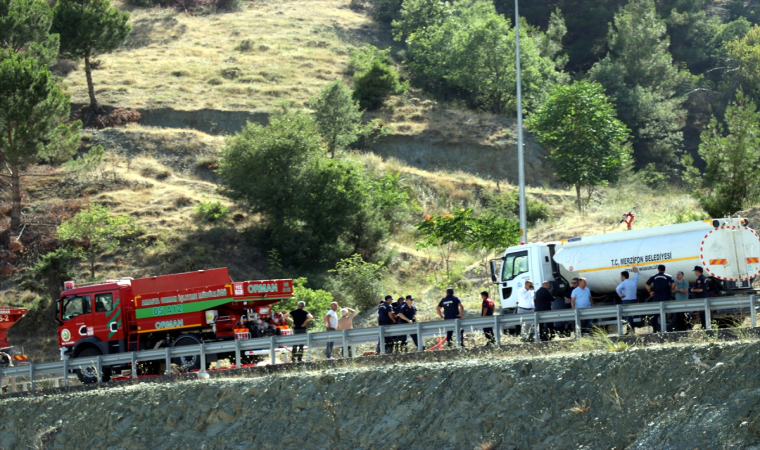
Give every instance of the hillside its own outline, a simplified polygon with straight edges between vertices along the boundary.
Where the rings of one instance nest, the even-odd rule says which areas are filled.
[[[109,448],[130,449],[204,448],[209,449],[256,448],[349,449],[353,448],[456,449],[516,449],[645,448],[649,449],[754,448],[760,443],[758,377],[755,365],[760,345],[753,340],[744,342],[646,347],[621,353],[590,351],[529,357],[510,355],[508,351],[486,352],[438,352],[426,362],[400,362],[385,366],[340,366],[328,364],[264,376],[223,377],[202,381],[126,384],[104,389],[0,400],[0,444],[4,449],[98,447],[107,441]]]

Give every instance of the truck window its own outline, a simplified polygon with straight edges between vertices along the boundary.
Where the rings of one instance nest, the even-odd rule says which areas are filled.
[[[72,296],[63,300],[62,315],[62,320],[66,321],[83,314],[89,314],[91,310],[90,296]]]
[[[113,293],[105,293],[103,294],[95,294],[95,308],[96,312],[109,312],[113,310]]]
[[[503,265],[502,276],[502,281],[509,281],[513,279],[517,276],[528,271],[528,251],[522,251],[508,254]]]

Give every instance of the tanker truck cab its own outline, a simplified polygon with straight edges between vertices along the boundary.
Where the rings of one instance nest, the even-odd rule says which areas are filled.
[[[559,268],[553,259],[555,243],[535,243],[526,245],[521,245],[508,248],[500,259],[491,260],[491,268],[492,280],[498,285],[501,307],[504,312],[514,312],[517,308],[520,292],[524,287],[527,280],[533,281],[536,290],[544,280],[552,282],[552,294],[557,295],[563,295],[567,285],[566,281],[559,274]],[[501,263],[498,267],[497,262]]]

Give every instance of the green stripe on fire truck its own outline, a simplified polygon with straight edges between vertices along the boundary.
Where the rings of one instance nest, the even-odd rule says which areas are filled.
[[[116,328],[116,330],[109,333],[108,339],[111,339],[114,334],[118,332],[119,328],[121,327],[121,323],[122,323],[121,319],[119,319]]]
[[[184,303],[144,308],[136,309],[136,318],[139,319],[197,312],[204,311],[223,304],[235,301],[251,301],[249,300],[242,300],[228,297],[219,299]],[[274,300],[289,299],[290,297],[271,297],[264,300]]]
[[[119,305],[120,301],[117,297],[116,303],[113,306],[113,311],[112,309],[111,313],[114,313],[112,317],[109,318],[107,317],[107,322],[111,322],[114,321],[119,314],[120,312]],[[109,312],[107,315],[108,317],[108,314],[110,314]]]

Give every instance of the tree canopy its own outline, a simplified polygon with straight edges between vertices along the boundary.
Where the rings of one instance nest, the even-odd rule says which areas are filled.
[[[50,33],[53,19],[53,12],[46,0],[0,0],[0,47],[17,53],[25,52],[28,56],[36,59],[43,65],[48,65],[54,62],[59,50],[59,35]]]
[[[576,81],[571,85],[555,87],[551,92],[549,98],[528,121],[529,128],[537,134],[541,144],[552,149],[548,158],[558,180],[575,188],[579,210],[581,206],[581,189],[585,187],[589,189],[618,179],[620,170],[629,159],[629,151],[624,144],[629,136],[629,131],[621,121],[617,119],[614,106],[604,94],[604,89],[600,84],[586,81]]]

